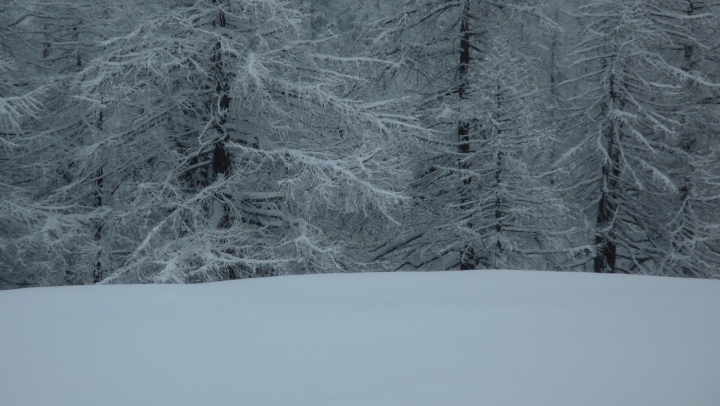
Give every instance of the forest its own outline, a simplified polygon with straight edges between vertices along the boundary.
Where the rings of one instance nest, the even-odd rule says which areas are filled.
[[[3,0],[0,6],[0,289],[39,286],[130,283],[194,283],[266,276],[317,273],[513,269],[635,274],[720,279],[720,0],[174,0]]]

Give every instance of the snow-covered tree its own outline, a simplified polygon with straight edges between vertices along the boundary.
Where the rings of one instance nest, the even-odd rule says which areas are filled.
[[[541,100],[537,47],[530,37],[531,30],[551,23],[545,16],[541,2],[480,2],[461,0],[457,1],[407,1],[400,3],[392,16],[373,25],[375,46],[383,57],[394,57],[398,65],[388,72],[385,79],[390,92],[403,91],[415,95],[417,114],[434,133],[433,137],[419,136],[422,150],[418,154],[418,175],[413,186],[415,205],[403,213],[408,225],[399,236],[375,250],[375,259],[389,259],[392,268],[449,269],[549,267],[557,264],[565,245],[562,224],[567,213],[542,176],[539,157],[552,142],[553,135],[542,116],[547,112]]]
[[[26,2],[9,0],[0,5],[0,287],[123,282],[195,282],[292,273],[350,271],[362,269],[423,270],[490,268],[572,269],[717,278],[720,264],[720,150],[716,144],[720,126],[720,3],[714,0],[555,0],[547,10],[542,0],[359,0],[95,0]]]
[[[51,267],[40,267],[37,262],[25,264],[28,272],[43,273],[46,283],[53,283],[73,272],[74,283],[129,281],[185,282],[302,272],[350,271],[356,268],[342,253],[347,241],[331,241],[333,223],[327,220],[338,215],[385,215],[388,205],[402,199],[401,159],[393,144],[410,127],[408,117],[396,113],[393,101],[368,103],[346,96],[361,79],[359,73],[383,62],[378,60],[339,56],[321,51],[317,42],[304,40],[303,15],[292,3],[260,0],[205,0],[186,2],[160,1],[94,2],[91,18],[79,18],[85,27],[113,26],[92,39],[77,35],[78,56],[72,72],[55,81],[58,89],[69,94],[52,113],[52,124],[38,132],[39,160],[33,175],[44,175],[28,189],[37,194],[32,209],[45,215],[30,228],[28,235],[54,248]],[[46,2],[47,7],[73,7],[64,2]]]
[[[571,57],[579,76],[564,83],[574,85],[580,92],[569,100],[575,107],[567,128],[568,134],[576,140],[575,146],[567,151],[560,163],[570,167],[573,174],[570,189],[574,195],[582,198],[593,229],[597,251],[593,259],[594,272],[657,273],[674,274],[669,256],[674,258],[680,245],[673,242],[667,225],[673,223],[673,214],[683,187],[678,181],[674,168],[696,162],[694,157],[677,142],[683,138],[683,122],[690,113],[685,103],[688,87],[714,88],[714,84],[698,71],[685,69],[672,61],[667,48],[681,47],[700,38],[689,36],[686,24],[688,15],[674,8],[681,2],[638,0],[629,1],[607,0],[593,0],[581,8],[578,15],[584,27]]]
[[[0,147],[5,148],[16,146],[14,140],[22,131],[22,124],[25,119],[36,116],[40,109],[39,97],[41,90],[35,81],[23,70],[28,69],[24,66],[27,61],[27,51],[25,39],[18,33],[17,26],[23,24],[28,11],[15,1],[11,1],[0,6]]]
[[[22,169],[17,167],[17,156],[21,154],[27,141],[31,136],[28,132],[28,124],[41,115],[42,109],[43,86],[34,75],[36,71],[31,63],[33,49],[19,27],[24,26],[31,9],[21,2],[10,1],[0,5],[0,288],[26,285],[28,281],[14,271],[18,264],[17,251],[13,247],[17,237],[23,234],[25,217],[18,214],[26,204],[29,197],[20,193],[23,177]]]
[[[720,40],[717,35],[720,24],[720,2],[689,0],[687,1],[662,3],[664,14],[658,18],[659,26],[673,42],[663,44],[663,52],[673,64],[691,76],[683,82],[682,97],[675,110],[681,125],[678,138],[674,143],[682,152],[672,167],[672,174],[679,187],[679,205],[669,226],[672,249],[666,254],[663,263],[664,274],[697,277],[720,277],[718,270],[720,263],[720,217],[715,209],[719,203],[720,165],[717,144],[717,136],[720,132]]]

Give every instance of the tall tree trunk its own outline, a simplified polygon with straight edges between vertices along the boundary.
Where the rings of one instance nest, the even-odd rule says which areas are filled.
[[[673,238],[672,245],[674,250],[682,257],[689,257],[691,253],[685,242],[694,238],[696,230],[693,223],[695,218],[691,197],[693,192],[693,176],[694,169],[691,163],[685,169],[691,172],[684,177],[679,196],[681,213],[680,220],[677,231]],[[697,143],[697,138],[695,132],[698,129],[693,129],[691,125],[684,123],[684,128],[691,128],[683,133],[680,147],[689,154],[693,154]],[[684,45],[684,57],[683,70],[690,72],[694,70],[697,66],[696,53],[695,45],[689,42]],[[690,19],[695,15],[697,10],[701,7],[696,0],[687,0],[687,5],[686,12]],[[695,272],[686,266],[682,266],[681,273],[686,276],[696,276]],[[690,103],[694,104],[697,102],[691,93],[690,94]],[[688,93],[693,91],[688,85]]]
[[[224,67],[222,47],[221,41],[219,39],[214,46],[214,59],[215,91],[213,105],[218,107],[213,119],[213,127],[217,132],[219,137],[214,146],[212,157],[213,178],[214,182],[221,177],[226,178],[230,175],[231,167],[231,156],[227,146],[229,135],[226,125],[231,101],[230,92],[230,81]],[[213,210],[222,210],[221,218],[217,226],[221,229],[229,229],[232,225],[232,218],[230,214],[230,207],[223,201],[229,196],[217,196]],[[219,11],[218,16],[213,25],[222,28],[226,28],[226,17],[224,11]],[[227,268],[227,277],[232,280],[238,278],[235,268],[231,266]],[[228,35],[223,32],[223,36]]]
[[[621,187],[620,182],[621,171],[620,126],[612,117],[604,135],[608,155],[602,169],[602,187],[597,216],[595,245],[597,250],[594,260],[594,273],[615,273],[617,269],[617,246],[614,229],[614,223],[616,219],[618,208],[618,193]],[[614,74],[611,73],[609,79],[609,99],[603,116],[607,117],[618,101],[618,96],[615,91]]]
[[[102,240],[103,227],[102,220],[98,219],[95,224],[94,237],[99,247],[96,257],[95,267],[93,273],[93,283],[97,283],[101,281],[103,277],[103,272],[101,240]],[[103,189],[104,177],[103,168],[102,166],[96,171],[95,178],[95,189],[93,193],[93,207],[97,209],[103,206]],[[101,137],[102,136],[103,124],[103,112],[101,109],[98,113],[96,124],[96,129]],[[79,58],[77,63],[80,63]]]
[[[460,45],[459,78],[458,94],[461,101],[466,100],[468,96],[469,66],[471,58],[470,53],[470,0],[465,0],[463,7],[463,11],[461,19],[460,32],[461,38]],[[460,154],[467,155],[471,153],[470,138],[470,121],[460,119],[458,126],[457,134],[458,132],[459,150]],[[476,269],[478,262],[477,255],[472,244],[467,244],[463,248],[460,254],[460,270],[469,270]],[[461,194],[461,210],[467,210],[470,208],[466,203],[470,200],[469,196],[469,189],[473,179],[469,176],[463,179],[463,184]],[[459,166],[460,169],[470,169],[470,163],[461,156]],[[468,227],[473,227],[472,223],[468,223]]]
[[[613,229],[618,207],[617,204],[617,191],[619,187],[619,180],[620,172],[619,165],[620,153],[612,134],[608,144],[609,160],[603,165],[602,172],[602,180],[603,188],[598,208],[597,223],[597,231],[595,241],[597,248],[597,252],[594,259],[594,272],[599,273],[615,273],[617,268],[617,246]],[[615,133],[614,123],[608,132]]]
[[[95,188],[93,199],[93,208],[101,208],[103,204],[103,187],[104,177],[103,168],[101,167],[96,171]],[[103,271],[102,256],[103,252],[102,248],[99,248],[96,258],[95,268],[93,274],[93,283],[97,283],[101,281],[103,277]],[[103,228],[102,220],[96,220],[94,236],[97,244],[101,247]]]
[[[497,240],[496,245],[497,251],[493,262],[493,268],[497,268],[497,253],[502,252],[503,248],[501,237],[503,230],[503,219],[504,215],[502,208],[504,202],[501,194],[503,178],[503,163],[504,153],[501,149],[497,154],[495,171],[496,193],[497,193],[495,201],[495,228]],[[498,111],[502,108],[502,94],[501,85],[498,81],[496,100]],[[502,135],[502,128],[497,128],[496,136],[499,142]],[[502,120],[499,116],[497,119]]]

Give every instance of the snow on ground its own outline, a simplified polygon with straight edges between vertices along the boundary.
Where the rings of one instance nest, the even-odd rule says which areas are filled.
[[[521,406],[720,406],[720,281],[567,273],[494,271],[465,272],[321,275],[271,278],[198,285],[161,285],[42,288],[0,292],[0,406],[319,406],[323,405],[352,406]]]

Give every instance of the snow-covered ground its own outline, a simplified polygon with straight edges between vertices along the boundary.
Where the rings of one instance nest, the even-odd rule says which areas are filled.
[[[157,285],[42,288],[0,292],[0,405],[5,406],[350,406],[566,406],[720,406],[720,281],[564,273],[496,271],[325,275],[270,278],[198,285]]]

